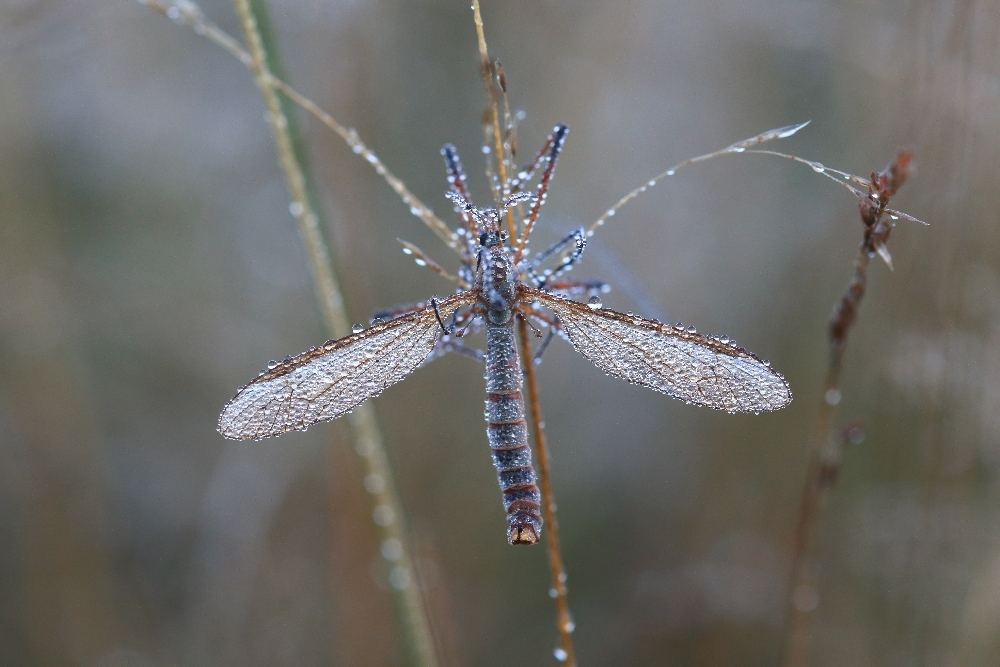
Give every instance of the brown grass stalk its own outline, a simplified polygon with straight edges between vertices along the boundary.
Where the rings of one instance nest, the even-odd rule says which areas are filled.
[[[527,323],[522,317],[519,322],[520,344],[523,352],[522,361],[525,385],[531,410],[532,430],[535,441],[535,452],[538,463],[537,474],[542,497],[542,511],[545,524],[546,546],[556,606],[556,623],[561,642],[556,656],[572,667],[576,667],[576,662],[572,639],[573,623],[569,612],[567,578],[560,548],[556,515],[556,506],[552,490],[549,461],[532,358]],[[492,68],[485,37],[479,0],[472,0],[472,4],[484,81],[492,127],[499,181],[502,189],[507,177],[504,148],[492,78]],[[510,239],[517,240],[517,231],[512,210],[507,210],[508,231]]]
[[[854,264],[854,274],[832,314],[828,327],[830,358],[818,412],[808,443],[809,458],[794,539],[788,605],[785,667],[803,667],[808,666],[812,635],[812,618],[819,601],[816,573],[818,531],[829,494],[839,473],[845,436],[834,431],[833,425],[836,408],[841,399],[840,380],[848,338],[866,289],[868,267],[872,257],[878,253],[891,269],[891,258],[885,246],[893,227],[891,209],[887,209],[888,202],[909,175],[912,156],[910,152],[902,152],[881,172],[872,174],[868,197],[858,200],[864,233]]]

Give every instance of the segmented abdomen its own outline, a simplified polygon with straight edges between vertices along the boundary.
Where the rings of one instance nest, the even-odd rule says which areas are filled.
[[[531,462],[531,452],[528,446],[520,366],[515,342],[512,317],[504,326],[487,323],[487,347],[486,370],[487,392],[486,407],[487,433],[509,523],[508,539],[511,544],[535,544],[539,538],[543,521],[540,512],[540,496]]]

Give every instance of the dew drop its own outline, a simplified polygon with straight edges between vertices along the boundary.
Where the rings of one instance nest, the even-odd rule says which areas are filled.
[[[412,255],[412,251],[410,248],[406,247],[404,247],[402,251],[403,251],[403,253],[408,255]]]
[[[746,151],[745,147],[739,146],[741,147],[737,147],[733,150],[737,153],[742,153]]]
[[[385,321],[380,317],[376,317],[371,320],[371,326],[376,326],[384,324]]]
[[[612,217],[614,216],[616,212],[614,209],[611,209],[607,211],[606,216],[608,217]]]
[[[558,591],[554,588],[550,588],[549,591],[549,596],[554,599],[558,597]]]
[[[398,539],[390,537],[384,540],[381,546],[380,550],[384,558],[389,561],[397,561],[403,556],[403,548],[402,543]]]
[[[297,218],[303,214],[304,210],[303,204],[297,201],[294,201],[289,204],[289,211],[292,216]]]
[[[412,580],[409,569],[401,565],[397,565],[390,570],[389,579],[390,585],[397,590],[406,590],[411,584]]]
[[[415,258],[415,263],[419,266],[425,266],[427,265],[426,261],[420,258]]]
[[[820,173],[824,173],[825,171],[825,167],[821,164],[817,163],[813,163],[815,164],[810,165],[815,172]]]
[[[482,148],[482,153],[485,154],[490,154],[491,152],[491,148],[487,145],[483,145]]]
[[[602,301],[600,297],[595,295],[588,298],[588,307],[595,310],[602,308]]]
[[[827,404],[832,406],[836,406],[841,400],[842,395],[840,391],[836,388],[831,388],[826,392],[824,397]]]
[[[686,329],[686,330],[688,333],[693,334],[697,333],[696,327],[692,326],[691,326]]]
[[[654,180],[650,180],[648,183],[648,187],[652,187],[656,185],[656,181]],[[672,169],[669,173],[668,171],[668,175],[672,175]]]
[[[269,370],[274,368],[277,367],[279,362],[275,361],[276,360],[272,360],[268,362],[267,367]]]
[[[568,658],[568,653],[563,649],[557,646],[553,652],[556,659],[560,662],[565,662]]]
[[[362,332],[364,328],[362,324],[358,323],[357,323],[352,326],[352,331],[355,335]]]
[[[729,337],[727,335],[723,335],[719,338],[720,342],[724,344],[728,344],[730,341]]]

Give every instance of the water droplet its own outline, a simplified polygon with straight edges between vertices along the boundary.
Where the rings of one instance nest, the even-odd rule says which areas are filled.
[[[556,659],[561,662],[565,662],[568,658],[568,655],[566,651],[560,647],[556,647],[553,652]]]
[[[357,323],[352,326],[352,331],[355,335],[362,332],[364,328],[362,324],[358,323]]]
[[[425,266],[427,265],[426,261],[420,258],[415,258],[415,263],[419,266]]]
[[[566,632],[570,633],[574,632],[576,627],[574,621],[570,620],[565,623],[564,628]]]
[[[274,368],[277,367],[279,362],[275,361],[276,360],[272,360],[268,362],[267,367],[269,370]]]
[[[666,172],[667,177],[668,176],[672,176],[676,173],[674,169],[671,169]]]
[[[376,473],[369,473],[364,479],[363,484],[368,492],[374,494],[382,492],[385,488],[385,482],[383,477]]]
[[[696,327],[692,326],[691,326],[686,329],[686,330],[688,333],[693,334],[697,333]]]
[[[727,335],[723,334],[719,339],[721,343],[726,344],[727,344],[731,341]]]
[[[826,392],[824,397],[827,404],[833,406],[838,405],[841,400],[842,396],[841,392],[836,388],[831,388]]]
[[[483,145],[482,148],[482,153],[485,154],[490,154],[491,152],[491,148],[487,145]]]
[[[412,255],[412,251],[410,248],[406,247],[405,246],[402,250],[404,254],[411,255]]]
[[[602,301],[599,296],[595,295],[588,298],[588,307],[595,310],[602,308]]]
[[[412,578],[409,569],[401,565],[397,565],[390,570],[389,579],[390,585],[397,590],[405,590],[412,584]]]
[[[654,180],[650,180],[648,183],[648,187],[652,187],[656,185],[656,181]]]
[[[819,173],[823,173],[825,172],[825,168],[822,164],[818,163],[815,163],[810,165],[815,172]]]
[[[741,147],[737,147],[733,150],[737,153],[742,153],[746,151],[745,147],[739,146]]]
[[[612,217],[614,216],[616,212],[614,209],[607,210],[606,217]]]
[[[385,321],[380,317],[376,317],[371,320],[371,326],[376,326],[384,324]]]
[[[304,207],[303,204],[297,201],[294,201],[289,204],[289,210],[290,214],[294,217],[298,217],[302,215],[304,211]]]
[[[558,591],[554,588],[550,588],[549,591],[549,596],[552,598],[557,598],[558,596]]]
[[[403,556],[403,546],[399,539],[389,537],[383,541],[380,550],[384,558],[389,561],[397,561]]]
[[[373,519],[378,526],[388,526],[393,522],[395,517],[392,508],[386,505],[379,505],[373,509]]]

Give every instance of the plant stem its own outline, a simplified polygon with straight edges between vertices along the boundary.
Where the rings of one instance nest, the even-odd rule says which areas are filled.
[[[311,274],[325,327],[336,338],[350,334],[350,326],[329,253],[321,232],[318,211],[310,196],[304,165],[296,153],[288,116],[283,109],[281,98],[274,84],[275,78],[261,32],[258,14],[264,11],[263,0],[256,0],[253,8],[249,0],[234,0],[251,58],[250,68],[264,98],[281,168],[288,186],[302,239],[306,247]],[[367,488],[371,494],[382,545],[391,544],[384,552],[393,556],[389,577],[411,662],[415,665],[430,667],[437,664],[433,643],[405,537],[404,516],[398,497],[374,409],[370,403],[363,403],[347,416],[357,451],[363,463]]]
[[[565,569],[561,554],[554,496],[552,492],[547,444],[541,418],[539,399],[532,358],[530,354],[528,326],[523,317],[519,322],[520,343],[524,353],[524,373],[529,402],[538,463],[538,474],[542,497],[542,506],[543,518],[546,525],[546,544],[552,580],[552,589],[556,594],[557,627],[560,637],[561,648],[565,655],[564,661],[571,667],[576,667],[576,663],[572,640],[574,625],[569,611]]]
[[[859,195],[859,209],[864,229],[864,236],[854,263],[854,275],[832,314],[828,327],[830,347],[830,360],[822,397],[814,428],[809,440],[809,460],[793,547],[791,577],[789,589],[785,667],[805,667],[809,662],[813,613],[819,602],[819,596],[815,573],[818,527],[832,487],[840,470],[845,437],[832,431],[835,408],[841,398],[839,387],[846,346],[867,286],[867,271],[871,258],[877,252],[891,269],[891,258],[885,246],[894,225],[895,213],[886,216],[888,202],[911,174],[913,153],[902,150],[881,172],[872,174],[867,196],[852,187],[846,186]],[[867,183],[862,179],[850,178],[856,182]],[[801,158],[783,156],[802,162]]]

